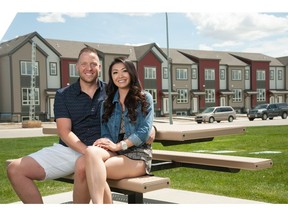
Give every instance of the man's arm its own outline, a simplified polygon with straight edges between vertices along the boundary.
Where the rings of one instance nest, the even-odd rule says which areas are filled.
[[[85,150],[87,147],[71,130],[71,119],[67,118],[58,118],[57,120],[56,118],[57,131],[59,136],[64,143],[74,150],[80,153],[84,154]]]

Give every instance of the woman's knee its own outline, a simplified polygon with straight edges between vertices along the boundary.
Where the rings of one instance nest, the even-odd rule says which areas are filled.
[[[90,146],[87,148],[86,147],[85,154],[86,159],[87,158],[93,156],[95,156],[97,153],[98,155],[97,150],[98,147]]]
[[[107,158],[107,154],[109,155],[106,150],[103,149],[99,147],[95,146],[88,146],[90,147],[86,148],[85,155],[86,160],[89,161],[91,159],[101,159],[103,160]]]

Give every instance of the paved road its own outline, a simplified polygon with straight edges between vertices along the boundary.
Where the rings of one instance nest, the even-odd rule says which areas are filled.
[[[233,122],[223,121],[219,123],[216,122],[212,123],[206,123],[198,124],[194,121],[194,117],[173,117],[173,124],[179,124],[192,125],[196,127],[194,128],[199,128],[203,129],[208,128],[215,128],[231,126],[231,127],[236,126],[246,127],[255,126],[273,126],[284,125],[288,125],[288,118],[286,119],[282,119],[281,117],[277,117],[272,120],[267,119],[269,120],[256,119],[253,121],[249,121],[246,115],[241,115],[236,118]],[[166,118],[156,118],[155,121],[169,124],[169,118],[165,117]]]
[[[288,125],[288,119],[281,119],[281,117],[277,117],[272,120],[266,120],[256,119],[253,121],[249,121],[247,117],[243,116],[239,116],[237,119],[230,123],[226,121],[223,121],[219,123],[215,122],[213,123],[206,123],[198,124],[195,122],[193,117],[173,117],[173,124],[189,125],[193,125],[197,128],[215,128],[231,126],[241,126],[245,127],[252,126],[257,126]],[[44,136],[42,133],[42,128],[22,128],[22,123],[11,123],[13,124],[5,123],[0,123],[0,138],[6,138],[27,137],[31,137]],[[159,118],[155,118],[155,121],[160,122],[167,124],[170,122],[168,117],[161,117]],[[41,124],[44,127],[51,127],[55,126],[55,122],[46,122]]]

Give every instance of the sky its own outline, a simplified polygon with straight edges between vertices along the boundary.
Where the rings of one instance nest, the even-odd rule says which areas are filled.
[[[266,5],[261,1],[265,7],[255,9],[251,6],[247,9],[248,0],[243,0],[237,5],[235,1],[217,0],[208,2],[211,7],[207,7],[207,0],[202,0],[200,5],[192,5],[190,0],[177,0],[178,4],[168,4],[161,0],[145,0],[146,5],[135,6],[136,1],[126,0],[117,1],[105,0],[106,4],[93,4],[91,0],[82,0],[82,4],[75,0],[70,0],[71,4],[76,2],[72,8],[64,6],[55,7],[54,3],[58,5],[57,1],[50,0],[48,4],[42,5],[33,1],[27,0],[27,4],[18,4],[14,7],[14,0],[10,0],[13,10],[5,12],[5,19],[0,18],[0,41],[4,42],[29,33],[36,31],[43,37],[49,39],[58,39],[111,44],[132,45],[136,46],[155,42],[160,48],[171,48],[205,50],[261,53],[273,57],[288,56],[288,12],[273,7],[279,0],[274,0],[272,5]],[[222,2],[228,7],[220,7]],[[168,35],[166,26],[168,22]],[[127,8],[126,5],[134,5]],[[221,8],[215,10],[216,6]],[[216,1],[218,5],[213,5]]]

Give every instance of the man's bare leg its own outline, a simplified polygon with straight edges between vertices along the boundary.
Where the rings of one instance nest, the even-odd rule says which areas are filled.
[[[75,165],[74,179],[73,196],[73,203],[78,204],[88,204],[90,201],[90,196],[86,179],[85,162],[85,158],[86,157],[82,156],[81,157],[77,159],[77,161]]]
[[[41,195],[35,183],[34,184],[34,180],[41,180],[45,178],[45,172],[44,170],[33,158],[29,157],[24,157],[15,160],[8,165],[7,170],[7,175],[14,190],[20,199],[23,203],[28,203],[32,204],[43,203],[43,200]]]

